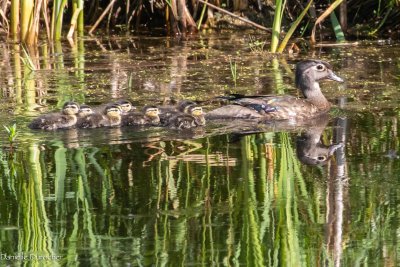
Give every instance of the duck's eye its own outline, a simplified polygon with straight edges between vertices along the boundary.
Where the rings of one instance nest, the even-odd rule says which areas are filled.
[[[320,161],[325,161],[326,159],[326,157],[324,156],[319,156],[316,158]]]
[[[325,70],[325,66],[321,64],[317,64],[319,65],[316,65],[316,69],[319,71],[321,71]]]

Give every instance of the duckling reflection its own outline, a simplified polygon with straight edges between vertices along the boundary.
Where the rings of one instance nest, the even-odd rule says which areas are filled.
[[[307,165],[325,165],[331,158],[334,152],[339,148],[343,147],[345,145],[342,143],[327,145],[323,144],[321,140],[321,136],[325,128],[329,121],[329,115],[323,115],[316,118],[315,125],[310,127],[299,136],[296,141],[297,153],[299,160],[303,163]]]

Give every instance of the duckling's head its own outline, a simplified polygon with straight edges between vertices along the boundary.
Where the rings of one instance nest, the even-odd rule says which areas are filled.
[[[78,112],[78,116],[84,117],[85,116],[92,114],[93,112],[92,108],[90,106],[83,104],[82,106],[81,104]]]
[[[122,114],[123,113],[128,113],[128,112],[136,109],[136,107],[132,106],[132,103],[130,101],[122,99],[123,100],[119,100],[114,103],[115,104],[121,107]]]
[[[196,105],[192,105],[187,108],[187,113],[191,114],[193,116],[197,117],[202,116],[204,115],[202,107]]]
[[[145,106],[143,109],[143,113],[147,116],[153,118],[158,117],[160,112],[159,113],[159,109],[155,106]]]
[[[334,73],[330,64],[324,61],[318,60],[305,60],[297,63],[296,68],[296,72],[295,79],[296,87],[300,88],[304,93],[306,90],[319,89],[318,82],[322,80],[331,80],[341,82],[343,82],[343,79],[339,77]]]
[[[193,101],[189,100],[184,100],[180,101],[177,107],[178,110],[185,113],[191,113],[188,110],[190,106],[197,105],[197,103]]]
[[[62,109],[62,113],[66,115],[76,115],[79,111],[80,107],[79,106],[76,102],[68,101],[69,102],[65,102]]]
[[[105,108],[105,112],[106,116],[111,117],[121,117],[122,110],[120,106],[115,104],[111,104]]]

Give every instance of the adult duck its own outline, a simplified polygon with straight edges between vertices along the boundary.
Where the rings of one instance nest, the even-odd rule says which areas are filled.
[[[305,60],[296,64],[295,82],[296,86],[302,93],[305,98],[299,98],[292,96],[285,95],[279,96],[234,96],[232,100],[232,104],[221,107],[211,111],[206,114],[206,119],[246,119],[275,120],[305,120],[311,118],[329,111],[331,104],[325,97],[321,91],[319,82],[323,80],[331,80],[343,83],[343,79],[339,77],[334,73],[330,64],[324,61],[318,60]]]

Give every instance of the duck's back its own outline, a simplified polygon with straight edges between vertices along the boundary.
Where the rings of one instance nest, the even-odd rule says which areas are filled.
[[[131,112],[127,114],[122,116],[121,125],[125,126],[144,125],[148,124],[149,123],[144,114],[143,114],[139,112]]]
[[[107,122],[106,118],[102,114],[95,112],[95,113],[88,115],[79,119],[76,126],[79,128],[97,128],[107,126]]]
[[[234,104],[227,105],[208,112],[206,116],[207,119],[249,119],[272,120],[304,120],[316,116],[329,110],[329,106],[322,110],[305,99],[301,99],[293,96],[264,96],[266,97],[252,98],[241,98],[233,101]]]
[[[51,114],[46,114],[39,117],[33,120],[28,126],[29,128],[34,129],[53,130],[67,128],[73,127],[76,123],[76,116],[72,115],[65,115],[57,113],[49,113]]]
[[[265,103],[270,111],[263,114],[263,119],[268,120],[305,120],[316,116],[324,113],[329,110],[328,106],[323,109],[319,108],[311,103],[305,99],[301,98],[297,98],[292,96],[284,96],[280,97],[272,97],[264,99]]]

